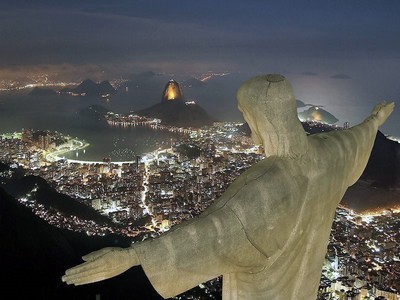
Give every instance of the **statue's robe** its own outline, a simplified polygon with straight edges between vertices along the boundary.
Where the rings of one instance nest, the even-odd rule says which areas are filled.
[[[156,290],[165,298],[177,295],[208,280],[223,274],[223,299],[278,299],[285,300],[294,299],[315,300],[317,292],[331,227],[336,208],[348,187],[356,182],[367,164],[378,128],[378,123],[375,117],[370,117],[360,124],[348,130],[317,134],[307,137],[308,148],[301,156],[296,158],[273,156],[266,158],[253,166],[234,181],[222,196],[200,216],[182,224],[157,238],[139,243],[134,246],[143,269]]]

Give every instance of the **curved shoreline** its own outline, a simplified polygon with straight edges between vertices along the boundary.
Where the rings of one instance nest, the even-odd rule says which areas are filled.
[[[60,146],[56,147],[56,150],[50,152],[45,155],[45,159],[48,161],[52,162],[62,160],[66,160],[69,162],[73,160],[71,160],[60,156],[66,153],[78,150],[82,150],[90,146],[90,144],[86,142],[76,139],[69,139],[67,143],[61,144]]]
[[[72,139],[67,143],[65,143],[57,147],[57,150],[46,154],[45,157],[46,160],[52,162],[61,160],[65,160],[69,163],[88,164],[103,164],[107,162],[101,161],[90,161],[73,159],[69,159],[64,157],[60,157],[60,155],[70,152],[78,150],[82,150],[91,145],[86,142],[76,139]],[[160,153],[171,151],[171,147],[166,149],[158,149],[145,153],[141,159],[141,161],[145,161],[150,160],[154,157]],[[111,162],[112,164],[119,165],[127,164],[136,163],[136,159],[131,161],[115,161]],[[74,148],[74,143],[80,146]]]

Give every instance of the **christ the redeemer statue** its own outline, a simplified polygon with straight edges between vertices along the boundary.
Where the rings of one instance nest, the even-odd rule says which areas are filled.
[[[68,284],[81,285],[106,279],[117,275],[134,266],[141,265],[153,286],[162,297],[167,298],[184,292],[207,280],[223,275],[223,299],[302,300],[315,300],[331,228],[336,208],[348,187],[354,184],[361,175],[368,161],[378,129],[393,111],[394,103],[377,105],[370,116],[360,124],[347,130],[324,133],[307,136],[297,117],[296,103],[289,82],[282,75],[271,74],[253,77],[241,85],[237,93],[238,107],[250,127],[255,143],[263,145],[266,158],[254,165],[235,180],[220,198],[198,217],[174,227],[171,231],[154,239],[136,243],[128,248],[105,248],[82,257],[85,263],[67,270],[62,280]]]

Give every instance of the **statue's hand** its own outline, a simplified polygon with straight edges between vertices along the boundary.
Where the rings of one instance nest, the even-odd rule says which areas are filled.
[[[381,126],[386,120],[393,111],[394,109],[394,102],[392,102],[388,104],[385,103],[387,102],[383,102],[376,105],[372,112],[372,116],[375,116],[378,121],[379,126]]]
[[[86,262],[67,270],[62,278],[62,281],[68,284],[80,285],[99,281],[113,277],[122,273],[132,267],[140,264],[139,260],[133,248],[126,248],[108,247],[88,254],[81,258]]]

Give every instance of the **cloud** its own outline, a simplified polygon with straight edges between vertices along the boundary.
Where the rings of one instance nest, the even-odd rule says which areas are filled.
[[[53,80],[66,80],[75,81],[78,79],[85,79],[90,77],[95,80],[100,80],[107,79],[111,77],[115,77],[119,74],[120,76],[120,67],[118,70],[114,70],[112,65],[103,65],[101,66],[93,64],[52,64],[54,65],[36,64],[34,65],[27,65],[19,67],[1,67],[0,80],[7,80],[20,79],[28,77],[33,77],[39,74],[45,74]]]
[[[317,76],[318,74],[314,72],[307,71],[307,72],[300,73],[303,75],[308,76]]]
[[[345,60],[369,57],[392,58],[400,48],[397,34],[393,34],[393,26],[387,26],[384,43],[380,43],[381,35],[364,34],[369,30],[356,28],[343,34],[343,30],[335,26],[325,27],[327,21],[342,24],[333,20],[327,20],[321,15],[320,23],[304,22],[315,19],[302,16],[295,7],[283,13],[281,9],[284,3],[265,4],[261,1],[254,1],[251,6],[240,1],[214,1],[208,0],[187,4],[170,1],[167,8],[164,1],[158,0],[154,2],[123,0],[119,1],[99,0],[94,4],[79,0],[38,0],[33,3],[24,0],[24,5],[14,4],[15,0],[3,0],[8,2],[0,12],[0,68],[2,72],[18,66],[22,67],[39,65],[98,66],[103,71],[106,65],[111,65],[123,72],[135,73],[148,69],[171,72],[204,72],[210,70],[221,70],[257,73],[267,70],[276,72],[313,69],[317,72],[305,71],[299,75],[314,77],[322,74],[346,71],[339,64]],[[341,73],[331,77],[338,79],[347,79]],[[62,66],[58,72],[67,71]],[[281,21],[284,14],[285,18],[284,26]],[[353,35],[357,36],[356,44]]]
[[[332,75],[331,78],[336,79],[351,79],[351,77],[345,74],[334,74],[336,75]]]

